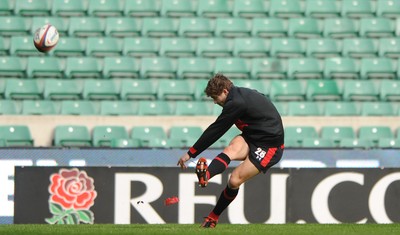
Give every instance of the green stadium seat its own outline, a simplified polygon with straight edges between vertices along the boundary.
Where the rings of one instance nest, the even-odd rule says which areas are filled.
[[[126,100],[154,100],[156,99],[157,91],[157,85],[154,80],[148,79],[144,80],[136,79],[125,79],[123,80],[122,80],[120,85],[121,89],[120,94],[121,99]]]
[[[175,78],[176,76],[176,66],[175,62],[172,58],[162,57],[159,57],[155,58],[142,58],[141,61],[140,72],[140,76],[143,78]]]
[[[282,79],[286,78],[287,71],[287,67],[285,63],[281,60],[277,58],[255,58],[250,62],[252,63],[251,70],[251,77],[254,79]]]
[[[166,139],[150,139],[149,142],[148,147],[150,148],[154,148],[171,149],[179,149],[186,148],[186,147],[181,141],[173,139],[168,139],[168,138]]]
[[[309,138],[317,138],[318,136],[317,130],[312,126],[287,126],[283,129],[285,129],[285,137],[286,135],[288,140],[289,138],[295,140],[299,146],[301,146],[303,142],[304,139]],[[285,143],[286,145],[286,141],[285,139]]]
[[[214,32],[215,36],[220,37],[225,37],[229,38],[234,37],[246,37],[250,36],[251,30],[251,28],[248,21],[244,18],[217,18],[215,21],[215,30]]]
[[[388,79],[392,79],[396,78],[396,71],[393,64],[392,65],[392,60],[389,58],[363,58],[362,60],[361,58],[360,74],[362,79],[380,79],[384,78]]]
[[[196,16],[196,9],[194,3],[195,2],[183,0],[164,0],[162,1],[161,12],[161,16],[168,17],[187,17]]]
[[[381,81],[380,86],[380,99],[381,101],[396,102],[400,101],[400,81],[396,80],[387,80],[385,79]]]
[[[117,139],[112,139],[110,145],[111,148],[137,148],[141,147],[139,140],[126,138],[115,138]]]
[[[0,56],[4,56],[8,55],[9,48],[8,44],[1,35],[0,37]]]
[[[212,23],[211,19],[207,18],[195,17],[183,17],[179,19],[179,23],[178,34],[181,37],[210,37],[214,36],[214,26]]]
[[[196,79],[194,82],[195,99],[199,101],[204,101],[206,100],[211,101],[211,98],[207,97],[207,96],[204,91],[208,83],[208,79]]]
[[[335,80],[325,80],[319,79],[321,80],[308,80],[306,86],[306,96],[307,100],[312,101],[337,101],[341,100],[341,96],[338,85],[337,84]]]
[[[0,115],[16,115],[20,114],[20,111],[18,106],[14,100],[9,100],[1,99],[0,102]]]
[[[234,41],[233,52],[233,56],[245,58],[263,57],[267,57],[269,53],[269,45],[265,39],[261,38],[251,37],[247,37],[249,38],[235,38]]]
[[[46,79],[44,83],[44,97],[45,99],[56,100],[78,100],[82,98],[83,85],[80,81],[76,80],[58,79]]]
[[[187,80],[164,79],[163,79],[159,79],[158,82],[157,98],[160,100],[194,100],[194,91],[191,83]]]
[[[331,58],[326,58],[324,62],[324,76],[325,78],[334,79],[339,79],[344,78],[355,79],[359,78],[359,67],[355,59],[351,58],[343,57],[344,58],[338,57],[335,57]]]
[[[1,139],[5,140],[7,148],[8,147],[33,147],[34,145],[34,141],[31,135],[31,133],[29,127],[25,125],[1,125],[0,128],[0,139]]]
[[[305,92],[302,83],[298,80],[272,80],[270,86],[271,86],[269,94],[269,97],[274,101],[303,101],[305,98]]]
[[[33,17],[32,19],[31,30],[31,34],[34,35],[35,31],[39,28],[43,26],[43,25],[50,24],[56,27],[58,32],[60,36],[66,36],[68,31],[68,22],[67,20],[62,18],[63,17],[45,16],[41,17]]]
[[[215,64],[214,73],[223,73],[224,75],[233,79],[236,78],[246,79],[250,78],[250,66],[247,62],[246,59],[237,57],[233,57],[231,58],[216,58],[215,60]]]
[[[210,37],[212,38],[198,38],[197,41],[197,48],[196,55],[200,57],[228,57],[232,56],[233,48],[232,49],[233,46],[231,40],[222,38],[216,38]]]
[[[89,0],[88,7],[88,15],[102,17],[109,17],[122,16],[123,14],[123,1],[107,0]]]
[[[342,139],[349,138],[353,139],[356,138],[356,134],[352,126],[322,126],[320,132],[321,139],[328,139],[333,140],[336,145],[339,146]]]
[[[192,146],[197,139],[202,135],[203,131],[201,127],[199,126],[171,126],[169,130],[169,136],[168,134],[169,139],[178,140],[186,147],[188,147]]]
[[[8,0],[1,0],[0,3],[0,16],[9,16],[14,14],[13,9],[13,2],[12,2]]]
[[[344,82],[343,93],[343,99],[346,101],[375,101],[379,100],[379,92],[372,81],[368,80],[345,80]]]
[[[268,96],[269,88],[269,82],[267,82],[263,80],[257,80],[239,79],[231,79],[231,80],[235,86],[239,87],[243,87],[256,90],[266,96]]]
[[[66,57],[65,70],[64,70],[66,78],[100,78],[101,76],[101,70],[100,66],[95,58],[91,57],[68,57],[67,59]]]
[[[91,147],[92,145],[91,137],[88,129],[86,126],[76,125],[57,125],[54,130],[54,134],[53,145],[59,147]]]
[[[42,99],[43,87],[41,87],[37,80],[33,79],[9,79],[6,81],[5,94],[5,98],[8,99],[32,99],[30,100]]]
[[[160,41],[160,47],[159,52],[160,56],[173,57],[191,57],[195,56],[196,50],[195,45],[193,41],[187,38],[182,37],[182,38],[175,37],[173,38],[161,38]]]
[[[322,29],[320,27],[317,19],[311,18],[290,18],[288,22],[288,36],[290,37],[303,38],[317,38],[321,37],[322,33]]]
[[[379,139],[378,144],[378,148],[394,148],[399,149],[400,147],[400,139],[388,138],[381,138],[383,139]]]
[[[385,57],[393,59],[397,59],[400,58],[400,38],[380,38],[379,41],[378,57]]]
[[[129,139],[128,134],[124,126],[94,126],[92,132],[92,146],[97,147],[111,147],[111,141],[114,139],[119,139],[123,138],[124,139]]]
[[[335,148],[336,146],[335,142],[333,140],[329,139],[324,139],[320,138],[316,137],[318,138],[305,138],[302,142],[302,147],[305,148],[316,148],[320,149],[325,148]]]
[[[372,141],[366,139],[350,138],[343,138],[340,142],[339,147],[341,148],[360,149],[369,149],[373,147],[374,145],[372,142]]]
[[[358,35],[358,30],[353,20],[348,18],[329,18],[324,20],[324,24],[323,35],[324,37],[328,37],[336,39],[350,38],[359,36]]]
[[[124,17],[108,17],[106,18],[105,27],[105,35],[111,37],[135,37],[140,36],[141,30],[141,26],[139,20],[135,19],[136,18]]]
[[[322,78],[322,67],[319,62],[318,59],[314,58],[289,58],[288,61],[288,66],[287,75],[289,78],[298,79],[308,78],[309,79],[318,79]]]
[[[357,103],[352,102],[342,101],[329,101],[325,103],[324,108],[324,112],[325,116],[358,116],[360,115],[360,111],[356,104]]]
[[[157,0],[148,0],[142,1],[144,0],[131,0],[125,2],[124,14],[125,16],[134,17],[151,17],[160,16],[161,2]]]
[[[166,101],[162,101],[158,100],[154,101],[144,100],[140,100],[139,103],[138,114],[142,116],[154,116],[173,115],[174,111],[172,106],[170,102]]]
[[[379,17],[395,18],[399,18],[400,16],[400,3],[399,1],[387,0],[378,0],[377,2],[376,11],[376,15]]]
[[[122,47],[121,43],[118,38],[112,37],[88,37],[86,43],[86,56],[102,57],[119,56],[122,54]]]
[[[342,55],[345,57],[361,58],[368,57],[376,57],[377,53],[377,49],[374,43],[373,39],[367,38],[345,38],[347,39],[343,39],[343,44]]]
[[[138,78],[140,69],[139,67],[139,63],[135,58],[129,57],[105,57],[104,60],[103,70],[102,70],[104,79],[105,78]]]
[[[114,101],[102,100],[100,103],[100,114],[103,115],[115,116],[136,115],[138,112],[138,107],[137,103],[129,101]]]
[[[57,105],[52,101],[46,100],[23,100],[22,103],[22,114],[25,115],[55,115],[59,114],[59,109]]]
[[[19,16],[0,16],[0,36],[4,36],[8,37],[13,36],[30,35],[30,25],[27,21],[27,18]]]
[[[287,25],[284,19],[278,18],[253,18],[252,21],[252,27],[251,34],[253,37],[272,38],[286,37],[287,35]]]
[[[244,0],[246,1],[238,0],[234,0],[233,5],[233,9],[232,13],[234,17],[253,18],[267,17],[268,15],[268,10],[264,1],[260,0]]]
[[[150,37],[176,37],[177,35],[178,29],[178,25],[179,21],[177,19],[164,17],[157,17],[153,18],[149,17],[143,18],[141,35],[143,36]]]
[[[50,55],[58,57],[81,57],[85,55],[85,47],[82,42],[79,38],[71,37],[61,37],[56,47],[53,48],[49,53]]]
[[[358,129],[358,138],[361,140],[367,140],[372,141],[373,145],[377,146],[379,139],[384,138],[395,138],[394,134],[390,128],[391,127],[385,126],[360,126]]]
[[[301,17],[304,15],[304,11],[302,8],[300,0],[283,1],[279,0],[270,0],[270,2],[269,15],[273,17],[286,18],[296,18]]]
[[[212,145],[211,144],[210,148],[216,147],[217,148],[223,148],[227,147],[232,139],[238,135],[241,134],[241,131],[237,128],[234,126],[233,126],[220,138]]]
[[[198,2],[197,11],[197,15],[200,17],[218,18],[223,17],[228,17],[232,16],[232,10],[231,8],[228,0],[203,0]]]
[[[340,57],[341,53],[337,40],[330,38],[320,38],[316,39],[308,39],[307,41],[306,52],[306,56],[309,57],[314,57],[320,59],[324,59],[330,57]]]
[[[31,78],[39,78],[37,77],[46,78],[62,78],[64,74],[59,60],[55,57],[29,57],[27,63],[27,68],[26,72],[28,77]]]
[[[282,116],[287,116],[288,114],[288,102],[273,102],[274,105],[277,110],[280,114]]]
[[[210,78],[212,75],[214,70],[212,61],[210,59],[198,57],[192,57],[188,58],[178,58],[177,64],[177,76],[180,78],[184,79],[188,79],[195,78],[193,79],[202,78]]]
[[[98,107],[91,101],[83,100],[62,100],[61,103],[61,114],[64,115],[98,115],[99,113]]]
[[[392,103],[388,102],[363,102],[361,105],[361,115],[366,116],[395,116],[396,114]]]
[[[391,19],[383,18],[364,18],[360,20],[360,26],[359,33],[360,37],[369,37],[373,38],[380,37],[390,37],[394,36],[394,25]]]
[[[211,109],[208,103],[209,102],[199,101],[177,101],[175,104],[175,115],[186,116],[201,116],[210,115],[212,114]]]
[[[25,17],[46,16],[50,15],[51,11],[51,6],[50,2],[46,1],[42,1],[22,0],[15,0],[15,2],[14,11],[15,15],[20,15]]]
[[[30,56],[43,56],[44,54],[38,51],[34,45],[32,36],[12,36],[10,40],[10,55],[21,56],[21,57]]]
[[[80,37],[96,37],[103,36],[104,34],[104,27],[105,29],[104,21],[103,19],[96,17],[72,17],[70,18],[69,19],[69,23],[68,34],[71,38],[71,36]]]
[[[6,83],[7,79],[1,79],[0,82],[0,99],[1,101],[4,97]]]
[[[213,109],[212,114],[215,116],[219,116],[221,113],[223,108],[221,106],[217,105],[213,105]]]
[[[4,57],[0,57],[0,76],[3,77],[13,77],[22,78],[26,76],[25,71],[26,64],[22,61],[22,58],[15,56],[2,56]]]
[[[153,143],[156,144],[153,140],[159,140],[159,141],[167,139],[167,135],[162,126],[134,126],[131,131],[130,138],[139,140],[140,143],[142,147],[159,147],[160,143],[156,146],[153,145]]]
[[[108,80],[90,79],[86,79],[84,80],[83,91],[83,97],[84,99],[95,100],[118,100],[119,98],[119,89],[113,79]]]
[[[87,2],[80,0],[67,0],[69,1],[61,0],[53,0],[53,4],[52,6],[51,13],[53,16],[70,17],[81,17],[86,15],[87,13]]]
[[[342,2],[341,15],[342,17],[355,18],[359,18],[374,17],[374,10],[371,1],[359,0],[353,0],[351,1],[344,1]]]
[[[274,57],[283,58],[303,57],[305,53],[305,49],[304,46],[306,45],[302,45],[302,41],[300,39],[294,38],[272,38],[271,40],[270,55]]]
[[[305,13],[306,17],[321,18],[328,18],[339,17],[340,13],[339,7],[336,1],[328,0],[306,0]]]
[[[320,108],[317,102],[303,101],[294,101],[288,103],[288,109],[287,116],[320,116],[321,114]]]
[[[123,55],[137,57],[154,57],[159,55],[159,39],[144,37],[138,37],[134,38],[128,37],[123,39]]]

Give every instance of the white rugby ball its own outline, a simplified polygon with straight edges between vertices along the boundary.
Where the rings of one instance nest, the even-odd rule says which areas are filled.
[[[34,38],[34,44],[38,51],[43,52],[47,52],[54,48],[58,42],[59,38],[59,34],[57,30],[54,26],[50,24],[46,24],[35,31]]]

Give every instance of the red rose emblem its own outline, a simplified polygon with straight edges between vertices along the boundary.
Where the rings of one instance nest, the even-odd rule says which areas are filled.
[[[60,205],[65,209],[88,210],[94,203],[97,193],[94,189],[93,178],[89,177],[88,176],[85,171],[80,171],[76,168],[69,170],[65,169],[61,169],[58,174],[52,174],[50,178],[51,183],[49,187],[50,196],[50,200]]]

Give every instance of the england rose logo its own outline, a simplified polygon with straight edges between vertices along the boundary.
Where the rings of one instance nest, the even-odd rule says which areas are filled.
[[[94,224],[94,213],[89,209],[94,205],[94,201],[97,195],[95,190],[93,178],[89,177],[85,171],[80,171],[76,168],[71,169],[60,169],[59,173],[51,174],[50,179],[51,183],[48,189],[50,194],[49,201],[49,209],[53,216],[53,217],[44,219],[48,224],[78,224],[83,223],[90,224]]]

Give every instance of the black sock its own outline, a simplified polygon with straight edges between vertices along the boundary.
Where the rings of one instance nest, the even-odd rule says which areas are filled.
[[[210,179],[214,176],[223,172],[228,166],[231,160],[230,159],[225,153],[221,153],[213,159],[208,168],[208,176],[207,174],[208,179]]]
[[[227,185],[226,187],[221,194],[219,198],[215,207],[212,212],[216,215],[219,216],[229,205],[236,197],[238,193],[239,189],[232,189]]]

